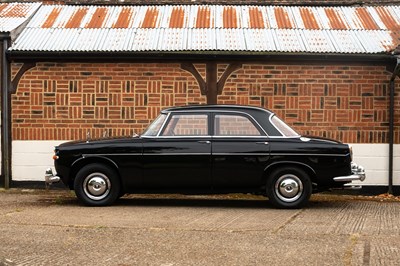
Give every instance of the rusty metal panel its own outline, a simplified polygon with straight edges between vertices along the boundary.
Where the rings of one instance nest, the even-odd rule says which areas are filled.
[[[382,22],[388,30],[400,30],[400,16],[399,11],[400,13],[400,9],[399,7],[391,6],[378,6],[380,7],[375,7],[373,8],[379,17]]]
[[[259,29],[270,28],[270,25],[268,19],[267,11],[265,7],[257,6],[252,6],[248,7],[243,7],[242,14],[242,23],[243,23],[242,27],[245,28]]]
[[[215,28],[241,28],[242,26],[242,21],[241,16],[242,12],[241,10],[241,6],[213,6],[215,9],[215,18],[216,16],[215,24]]]
[[[42,3],[0,3],[0,32],[11,32],[22,24],[26,21],[38,10]]]
[[[390,30],[398,30],[400,26],[400,6],[356,7],[310,7],[288,6],[242,6],[196,5],[122,6],[77,6],[47,5],[41,7],[11,49],[44,49],[54,51],[216,51],[305,52],[310,53],[385,53],[396,46],[397,38]]]
[[[205,6],[191,6],[190,11],[188,24],[188,28],[214,28],[215,26],[215,9],[217,9],[207,5]]]
[[[273,12],[276,22],[278,30],[279,29],[286,29],[295,28],[295,24],[292,16],[290,7],[286,7],[278,6],[279,7],[274,7],[274,14]]]

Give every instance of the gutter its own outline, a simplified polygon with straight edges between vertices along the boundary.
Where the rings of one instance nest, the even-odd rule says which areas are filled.
[[[1,177],[0,182],[4,187],[6,189],[10,188],[11,176],[11,129],[10,125],[11,109],[11,99],[9,91],[10,83],[10,65],[6,57],[6,52],[10,45],[11,39],[9,35],[2,34],[0,37],[0,45],[1,81]]]
[[[395,80],[398,75],[400,78],[400,57],[396,57],[397,61],[390,80],[390,95],[389,116],[389,171],[388,190],[388,194],[393,194],[393,164],[394,154],[393,149],[394,151],[394,107],[395,85]]]
[[[306,62],[309,64],[320,64],[322,60],[325,64],[329,64],[343,62],[350,62],[353,64],[362,64],[367,62],[387,64],[393,60],[393,56],[389,54],[345,54],[323,53],[294,53],[260,52],[232,51],[176,51],[172,52],[164,51],[129,51],[85,51],[81,52],[71,51],[26,51],[8,50],[6,54],[9,60],[15,62],[133,62],[148,63],[152,62],[163,63],[180,63],[185,62],[198,63],[214,61],[223,63],[230,62],[238,62],[243,63],[260,62],[294,64],[301,62]]]

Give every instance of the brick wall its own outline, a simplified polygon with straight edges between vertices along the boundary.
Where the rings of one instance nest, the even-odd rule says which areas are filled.
[[[370,4],[374,5],[379,4],[398,4],[400,1],[396,0],[217,0],[219,1],[211,0],[47,0],[41,1],[45,4],[82,4],[80,5],[89,4],[100,4],[104,5],[109,4],[109,5],[124,4],[136,4],[147,5],[156,4],[160,5],[165,4],[225,4],[231,5],[235,4],[258,5],[313,5],[317,6],[334,5],[361,5]],[[18,0],[21,2],[34,2],[40,0]],[[15,0],[2,0],[8,2],[12,2]]]
[[[42,63],[25,74],[12,101],[13,125],[12,134],[14,140],[65,140],[86,138],[86,133],[90,131],[92,137],[100,137],[104,135],[127,135],[141,132],[162,108],[179,105],[205,103],[205,97],[200,94],[197,83],[191,74],[180,69],[179,64],[129,64],[125,63],[79,64],[67,64]],[[309,66],[295,65],[291,66],[251,64],[245,65],[228,79],[223,94],[218,97],[219,103],[230,104],[247,104],[265,107],[274,111],[300,133],[328,137],[351,143],[388,143],[389,73],[385,71],[385,66]],[[395,143],[400,143],[400,100],[397,93],[395,101],[396,107]],[[204,75],[204,66],[198,65],[199,70]],[[14,74],[20,65],[13,65]],[[218,72],[222,73],[225,66],[221,65]],[[395,91],[400,89],[398,84]]]

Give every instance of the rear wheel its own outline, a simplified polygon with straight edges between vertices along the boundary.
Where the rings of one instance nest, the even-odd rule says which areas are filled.
[[[306,172],[301,169],[294,167],[283,167],[285,168],[277,169],[272,172],[268,179],[267,184],[267,195],[274,206],[281,208],[301,208],[307,204],[312,192],[312,188],[311,181],[309,177]]]
[[[118,176],[117,175],[114,170],[104,165],[95,163],[97,164],[91,164],[84,167],[78,172],[74,181],[74,188],[76,195],[85,205],[94,206],[103,206],[110,205],[117,199],[120,194],[121,188]]]

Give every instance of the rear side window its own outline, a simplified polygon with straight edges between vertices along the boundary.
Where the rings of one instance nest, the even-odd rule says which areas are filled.
[[[204,136],[208,135],[208,115],[204,114],[174,114],[168,122],[161,136]]]
[[[230,114],[215,114],[214,124],[215,136],[261,136],[262,134],[258,128],[253,123],[248,117],[240,115]]]

